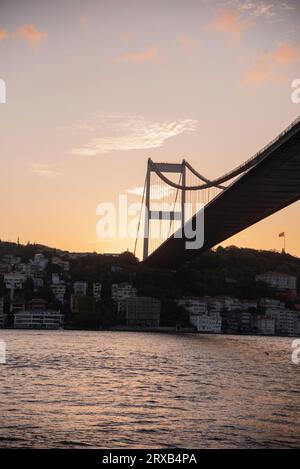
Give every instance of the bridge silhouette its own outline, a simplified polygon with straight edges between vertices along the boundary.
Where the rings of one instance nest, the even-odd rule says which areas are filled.
[[[224,241],[234,235],[293,203],[300,199],[300,116],[294,122],[254,156],[235,169],[213,180],[209,180],[199,173],[185,160],[178,164],[168,163],[155,163],[149,158],[143,196],[146,204],[144,230],[143,265],[152,268],[169,268],[176,269],[194,257]],[[195,231],[198,212],[196,210],[188,220],[184,208],[187,201],[192,201],[190,205],[195,206],[201,202],[204,206],[204,243],[199,249],[187,249],[185,244],[188,240],[183,229],[182,237],[177,234],[182,232],[182,227],[191,226]],[[168,224],[166,240],[158,240],[149,255],[149,248],[151,241],[151,223],[154,219]],[[156,199],[163,199],[173,197],[173,208],[169,210],[151,208],[151,190],[156,187]],[[174,180],[168,173],[179,175],[179,181]],[[153,186],[153,175],[159,183]],[[161,183],[165,183],[165,192],[161,188]],[[175,229],[175,221],[180,226]]]

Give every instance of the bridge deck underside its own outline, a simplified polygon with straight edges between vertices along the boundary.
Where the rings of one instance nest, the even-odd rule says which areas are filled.
[[[300,199],[300,124],[291,135],[286,136],[279,142],[268,150],[263,160],[237,180],[222,193],[206,206],[204,212],[204,244],[202,248],[197,250],[186,250],[185,246],[186,238],[177,239],[172,236],[166,241],[144,261],[145,266],[157,268],[178,268],[194,256],[201,253],[294,202]]]

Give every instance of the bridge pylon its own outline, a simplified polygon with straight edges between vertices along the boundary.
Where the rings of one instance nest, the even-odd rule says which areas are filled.
[[[145,214],[144,233],[143,256],[143,261],[149,256],[149,240],[150,224],[151,220],[181,220],[181,226],[183,226],[185,222],[185,208],[186,192],[185,188],[186,182],[186,163],[184,158],[181,163],[155,163],[149,157],[147,165],[146,185],[145,204]],[[172,211],[154,210],[151,209],[151,174],[157,171],[164,173],[180,174],[180,178],[183,188],[181,191],[181,211],[171,210]]]

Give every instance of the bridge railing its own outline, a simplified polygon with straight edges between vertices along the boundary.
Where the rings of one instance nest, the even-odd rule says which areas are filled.
[[[295,120],[278,135],[267,144],[254,155],[240,165],[235,168],[235,170],[229,172],[224,175],[225,178],[227,174],[231,174],[234,172],[239,172],[243,169],[241,168],[248,167],[244,170],[250,169],[254,164],[258,163],[258,162],[264,153],[275,144],[283,137],[291,131],[296,125],[300,123],[300,116],[298,116]]]

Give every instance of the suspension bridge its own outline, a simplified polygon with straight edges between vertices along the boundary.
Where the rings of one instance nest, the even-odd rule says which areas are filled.
[[[142,219],[144,219],[143,234],[143,265],[153,268],[178,268],[193,257],[213,247],[254,224],[300,199],[300,116],[294,122],[256,154],[241,165],[216,179],[210,180],[198,172],[185,159],[178,163],[158,163],[148,160],[142,203],[143,211],[141,211],[134,251],[136,251]],[[197,249],[187,249],[187,237],[184,229],[188,225],[195,231],[197,227],[197,217],[202,209],[204,218],[203,245]]]

